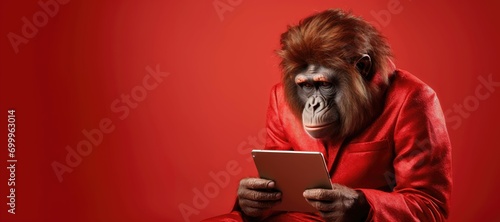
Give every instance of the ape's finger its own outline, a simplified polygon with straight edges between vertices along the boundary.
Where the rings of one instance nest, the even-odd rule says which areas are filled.
[[[337,193],[330,189],[308,189],[303,192],[304,199],[305,198],[312,201],[326,201],[330,202],[334,201],[338,199]]]
[[[275,188],[275,184],[274,181],[260,178],[245,178],[240,181],[240,186],[250,189],[273,189]]]
[[[275,191],[269,192],[261,191],[246,189],[240,189],[238,192],[238,196],[239,198],[252,200],[259,201],[273,201],[280,200],[281,198],[281,192]]]

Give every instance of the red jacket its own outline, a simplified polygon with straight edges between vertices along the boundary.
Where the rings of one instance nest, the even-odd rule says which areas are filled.
[[[374,221],[441,221],[448,217],[451,188],[451,147],[442,111],[437,96],[432,89],[407,71],[397,70],[390,78],[390,84],[387,90],[384,111],[371,125],[351,140],[329,144],[326,150],[320,140],[310,137],[303,128],[301,121],[296,118],[286,103],[282,84],[276,85],[272,90],[267,117],[267,127],[268,137],[265,148],[289,150],[314,151],[321,151],[326,159],[330,172],[332,182],[340,184],[363,191],[371,207],[370,218]]]
[[[277,85],[272,90],[267,116],[267,135],[266,149],[313,151],[321,151],[325,157],[330,171],[332,182],[344,185],[362,191],[371,207],[368,221],[442,221],[448,217],[451,186],[451,147],[442,111],[435,92],[427,85],[406,71],[397,70],[390,77],[390,84],[386,90],[386,95],[384,111],[372,124],[352,139],[330,143],[326,149],[320,140],[310,137],[305,131],[300,120],[295,117],[286,102],[282,83]],[[276,212],[267,219],[270,221],[321,220],[319,215],[294,212]],[[241,220],[240,214],[237,209],[230,214],[216,219],[229,218]]]

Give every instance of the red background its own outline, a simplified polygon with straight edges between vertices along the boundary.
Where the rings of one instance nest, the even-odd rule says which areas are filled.
[[[33,22],[33,15],[42,10],[36,1],[1,1],[0,6],[0,114],[1,124],[7,125],[7,109],[16,108],[16,215],[7,214],[7,198],[1,198],[0,221],[193,221],[230,211],[239,179],[255,173],[253,163],[248,161],[249,149],[263,145],[259,135],[265,124],[265,115],[270,87],[280,80],[278,61],[273,51],[279,47],[279,35],[290,25],[315,11],[337,7],[348,9],[378,25],[392,46],[396,65],[411,72],[427,83],[437,92],[444,110],[450,112],[448,117],[462,120],[460,124],[450,121],[448,125],[453,147],[453,170],[454,186],[452,198],[451,221],[496,221],[500,219],[495,206],[500,200],[497,190],[500,185],[499,108],[500,93],[497,85],[483,101],[475,98],[475,89],[481,85],[478,77],[500,82],[497,66],[500,34],[496,31],[500,25],[498,1],[433,1],[387,0],[367,1],[328,0],[276,1],[221,0],[191,1],[124,1],[120,3],[104,1],[72,1],[61,6],[26,44],[20,44],[16,54],[8,36],[10,32],[22,36],[23,16]],[[82,131],[98,128],[100,120],[110,118],[114,131],[103,135],[102,139],[71,173],[63,173],[63,181],[59,182],[51,164],[56,161],[64,164],[68,145],[73,149],[86,138]],[[155,69],[158,64],[161,71],[171,73],[125,114],[111,108],[112,103],[142,85],[147,65]],[[1,148],[0,196],[8,196],[7,148]],[[453,106],[465,103],[475,107],[462,116],[453,111]],[[225,4],[228,10],[219,16],[213,2]],[[380,20],[377,15],[387,15],[394,6],[399,10]],[[213,172],[217,175],[229,175],[223,180],[212,177]],[[7,140],[5,129],[0,138]],[[189,209],[184,217],[180,209]]]

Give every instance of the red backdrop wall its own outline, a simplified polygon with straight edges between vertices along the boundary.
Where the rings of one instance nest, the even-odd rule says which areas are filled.
[[[177,1],[99,1],[42,0],[38,1],[1,1],[0,6],[0,104],[1,143],[0,193],[4,202],[0,206],[0,221],[197,221],[210,216],[227,212],[231,209],[239,179],[256,173],[248,151],[263,144],[265,115],[270,87],[280,80],[278,61],[273,51],[279,47],[279,35],[286,30],[286,26],[318,10],[338,7],[351,10],[379,27],[393,48],[396,65],[413,73],[430,85],[437,92],[446,115],[453,148],[453,171],[454,185],[450,221],[499,221],[495,206],[500,200],[497,189],[500,185],[499,128],[500,75],[498,71],[499,28],[498,1],[422,1],[400,0],[355,1],[339,0],[289,1],[237,0]],[[15,110],[15,158],[8,157],[8,112],[11,108]],[[15,215],[8,212],[11,192],[9,188],[15,188]],[[15,159],[15,187],[8,184],[11,175],[9,159]]]

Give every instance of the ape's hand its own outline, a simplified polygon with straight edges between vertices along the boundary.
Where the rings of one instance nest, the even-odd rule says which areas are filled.
[[[364,195],[361,191],[357,191],[342,185],[336,184],[332,184],[333,189],[309,189],[304,191],[303,195],[309,203],[319,211],[321,216],[327,221],[364,221],[369,211],[369,206],[366,202]]]
[[[240,181],[240,184],[238,190],[238,202],[241,209],[245,215],[252,217],[258,217],[262,216],[264,212],[276,204],[281,200],[281,192],[275,190],[275,185],[274,181],[265,179],[257,178],[245,178]]]

